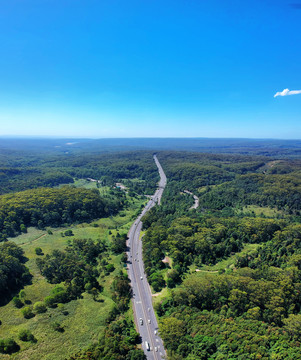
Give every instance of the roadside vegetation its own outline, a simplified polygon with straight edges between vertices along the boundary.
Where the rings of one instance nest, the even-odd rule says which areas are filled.
[[[300,180],[301,162],[297,160],[282,160],[271,163],[263,158],[259,158],[181,153],[159,153],[158,157],[167,175],[168,184],[160,206],[154,208],[144,216],[145,235],[143,239],[143,254],[147,275],[154,292],[160,292],[155,298],[155,308],[159,317],[159,329],[170,359],[175,360],[190,359],[292,359],[301,357],[299,342],[300,337],[301,301],[301,255]],[[200,197],[200,207],[191,211],[185,199],[179,195],[186,188]],[[167,257],[172,261],[165,261]]]
[[[208,154],[162,151],[156,153],[168,180],[160,206],[153,207],[144,217],[143,256],[147,275],[153,291],[155,307],[159,320],[159,329],[170,360],[223,359],[300,359],[301,287],[301,161],[297,159],[285,159],[285,154],[273,150],[255,151],[243,149],[258,156]],[[131,290],[126,273],[126,234],[146,201],[146,196],[154,192],[158,179],[158,173],[150,151],[103,153],[82,152],[79,148],[71,152],[45,151],[0,151],[0,304],[0,359],[136,360],[145,359],[135,328],[130,304]],[[190,211],[194,198],[183,194],[184,189],[190,191],[199,197],[199,208]]]
[[[83,180],[77,188],[60,187],[51,189],[41,188],[14,194],[4,195],[13,200],[15,213],[23,206],[22,212],[34,213],[31,206],[35,205],[41,216],[49,215],[49,210],[38,205],[38,201],[44,201],[46,205],[54,211],[56,205],[61,212],[64,208],[75,213],[76,207],[85,206],[91,211],[91,218],[87,217],[85,222],[81,219],[71,219],[56,223],[51,221],[38,225],[30,221],[22,233],[15,224],[15,231],[9,235],[20,235],[11,237],[3,236],[9,240],[0,243],[1,268],[0,289],[0,358],[29,359],[67,359],[86,358],[87,354],[93,353],[96,359],[108,352],[112,358],[144,359],[144,354],[138,347],[140,339],[135,330],[130,305],[130,291],[125,269],[126,264],[125,249],[126,235],[133,221],[146,201],[144,196],[132,195],[112,186],[98,187],[96,182]],[[106,204],[109,213],[100,213],[96,211],[98,202]],[[2,207],[3,211],[11,206],[8,200]],[[114,331],[121,323],[123,327],[118,334]],[[114,204],[115,208],[112,212],[107,204]],[[116,343],[114,348],[111,342],[103,346],[110,339]],[[23,195],[24,201],[18,201]],[[35,202],[34,196],[40,196]],[[89,195],[92,201],[89,205]],[[77,199],[78,194],[83,197]]]

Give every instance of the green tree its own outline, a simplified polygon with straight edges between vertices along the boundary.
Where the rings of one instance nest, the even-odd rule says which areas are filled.
[[[14,296],[12,300],[14,305],[14,306],[18,308],[22,308],[24,305],[24,304],[19,297],[15,296],[15,298]]]
[[[40,247],[36,247],[38,248],[35,248],[35,251],[36,255],[43,255],[43,252],[41,248]]]
[[[291,314],[285,319],[283,319],[284,326],[287,331],[288,331],[290,335],[296,337],[296,338],[300,338],[301,334],[301,314],[295,314],[297,315]]]
[[[21,312],[24,317],[24,318],[29,319],[35,316],[33,312],[32,313],[32,309],[28,306],[24,307],[21,311]]]
[[[15,352],[19,351],[20,348],[18,344],[13,339],[9,338],[7,339],[0,339],[0,353],[9,354],[11,354]]]
[[[163,340],[167,347],[173,350],[176,350],[180,343],[181,343],[186,332],[184,322],[174,317],[164,318],[160,323],[160,336],[161,334]]]
[[[35,303],[33,307],[33,311],[36,313],[42,313],[46,312],[47,308],[45,304],[43,303],[45,302],[39,301]]]
[[[25,329],[21,329],[18,334],[18,338],[23,341],[37,342],[36,338],[34,336],[30,331]]]
[[[150,283],[152,286],[155,292],[158,292],[162,290],[162,289],[165,285],[165,281],[161,273],[157,272],[154,272],[149,278]]]
[[[62,326],[61,325],[58,321],[54,321],[56,322],[52,323],[52,326],[54,330],[60,332],[64,332],[64,327]]]

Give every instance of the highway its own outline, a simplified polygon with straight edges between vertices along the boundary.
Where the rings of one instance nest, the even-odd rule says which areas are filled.
[[[164,172],[155,154],[154,159],[160,175],[160,180],[156,191],[133,224],[128,234],[127,245],[129,249],[127,253],[128,257],[128,274],[130,279],[133,292],[133,299],[132,297],[135,323],[142,340],[142,348],[148,360],[158,360],[166,358],[166,354],[163,345],[163,343],[158,333],[158,326],[152,304],[152,300],[151,291],[144,270],[144,266],[142,258],[142,242],[140,238],[140,232],[142,228],[142,223],[141,219],[144,214],[157,204],[160,204],[161,199],[167,180]]]

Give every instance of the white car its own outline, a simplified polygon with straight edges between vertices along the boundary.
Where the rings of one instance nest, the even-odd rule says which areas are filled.
[[[151,320],[149,318],[148,321],[149,325],[151,322]]]
[[[156,353],[158,351],[158,347],[157,347],[154,348]]]
[[[139,319],[140,325],[143,325],[143,319],[141,318]]]

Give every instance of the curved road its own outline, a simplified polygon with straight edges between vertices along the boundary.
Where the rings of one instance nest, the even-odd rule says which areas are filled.
[[[142,340],[142,347],[146,355],[148,360],[157,360],[164,359],[166,355],[162,341],[158,333],[158,326],[152,304],[152,298],[151,291],[144,272],[144,265],[142,259],[142,242],[140,238],[140,232],[142,228],[142,223],[141,219],[143,215],[158,203],[159,205],[167,181],[163,170],[155,154],[154,159],[160,175],[160,180],[156,191],[134,223],[129,231],[128,236],[127,244],[129,251],[127,252],[128,258],[128,274],[130,279],[133,292],[133,300],[134,319]]]
[[[199,199],[196,195],[191,192],[187,190],[184,190],[184,193],[191,194],[189,195],[193,196],[195,202],[193,206],[191,206],[189,210],[194,209],[196,209],[199,205]]]

